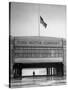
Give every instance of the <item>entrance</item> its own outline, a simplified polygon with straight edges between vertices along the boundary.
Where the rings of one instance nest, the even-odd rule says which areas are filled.
[[[24,68],[26,69],[22,69],[22,76],[34,76],[32,77],[36,76],[47,75],[47,69],[45,68]]]
[[[63,76],[64,75],[63,71],[64,72],[63,70],[64,66],[63,68],[63,63],[32,63],[26,64],[28,63],[24,64],[20,63],[15,63],[13,66],[13,72],[14,76],[13,74],[14,78],[19,78],[27,76],[34,76],[32,77],[39,76]]]

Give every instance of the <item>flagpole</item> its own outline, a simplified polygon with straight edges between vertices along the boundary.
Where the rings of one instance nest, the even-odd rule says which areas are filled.
[[[40,3],[38,6],[38,34],[40,38]]]

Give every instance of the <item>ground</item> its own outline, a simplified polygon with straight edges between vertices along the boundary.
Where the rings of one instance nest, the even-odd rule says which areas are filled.
[[[26,77],[22,78],[22,80],[17,79],[19,80],[16,79],[14,80],[15,79],[11,80],[11,87],[14,88],[21,87],[25,87],[38,86],[44,86],[42,85],[46,86],[59,85],[65,85],[66,84],[66,80],[65,77]]]

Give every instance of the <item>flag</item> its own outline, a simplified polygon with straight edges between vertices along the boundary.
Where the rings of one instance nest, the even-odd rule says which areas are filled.
[[[47,25],[44,21],[42,17],[40,15],[40,22],[46,29]]]

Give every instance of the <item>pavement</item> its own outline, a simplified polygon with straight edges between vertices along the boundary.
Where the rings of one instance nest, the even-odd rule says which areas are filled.
[[[65,85],[66,84],[66,80],[65,77],[26,77],[22,78],[22,80],[18,80],[14,79],[11,80],[11,88],[24,87],[31,87],[34,86],[32,87],[37,86],[47,86],[60,85]]]

